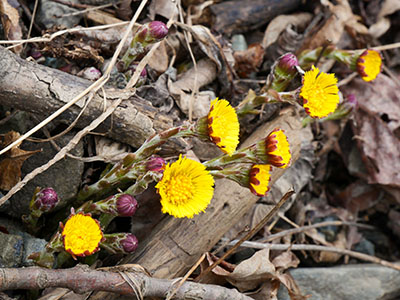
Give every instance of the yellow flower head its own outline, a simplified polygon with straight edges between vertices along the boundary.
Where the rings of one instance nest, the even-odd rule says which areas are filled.
[[[358,57],[357,62],[357,70],[363,80],[368,82],[374,80],[381,71],[382,65],[382,60],[381,56],[379,52],[374,50],[366,50]]]
[[[300,94],[303,100],[303,106],[307,113],[313,118],[321,118],[325,117],[331,113],[334,112],[339,102],[339,97],[338,93],[337,80],[334,74],[329,74],[322,72],[317,68],[313,66],[311,70],[306,72],[303,79],[303,85],[301,89]]]
[[[103,238],[103,234],[101,230],[99,222],[91,217],[89,214],[77,213],[79,214],[73,214],[69,217],[62,230],[62,234],[64,245],[65,250],[74,256],[86,256],[91,255],[99,250],[99,243]]]
[[[217,98],[211,102],[210,110],[207,117],[208,127],[208,131],[210,139],[225,153],[231,155],[235,151],[237,146],[239,142],[239,123],[237,115],[235,109],[231,106],[227,100],[220,100]]]
[[[268,163],[276,167],[283,168],[287,168],[291,158],[290,148],[289,143],[287,137],[282,129],[276,128],[268,135],[265,141],[266,143],[266,150],[268,157]]]
[[[253,165],[250,171],[250,189],[252,193],[258,196],[263,196],[268,192],[269,188],[270,176],[271,166],[266,164],[262,164],[264,165]]]
[[[255,144],[256,156],[262,160],[265,164],[269,164],[281,168],[287,168],[289,164],[291,157],[290,148],[288,140],[283,130],[279,128],[276,128],[264,139],[260,141]]]
[[[213,190],[214,180],[211,174],[206,169],[204,165],[196,161],[180,156],[176,162],[168,164],[165,168],[162,179],[157,183],[156,187],[161,197],[162,212],[167,213],[177,218],[184,218],[182,217],[192,218],[194,215],[204,211],[209,204],[213,196]]]

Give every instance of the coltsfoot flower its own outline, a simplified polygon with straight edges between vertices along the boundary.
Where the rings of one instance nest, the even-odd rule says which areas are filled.
[[[256,144],[257,154],[265,163],[270,164],[276,167],[281,168],[287,168],[291,159],[290,146],[286,135],[282,129],[276,128],[264,139],[260,141]]]
[[[239,143],[239,123],[237,115],[235,109],[230,105],[228,101],[223,99],[221,101],[217,98],[211,102],[210,109],[209,113],[207,117],[208,125],[208,131],[210,139],[225,153],[232,155],[236,148]]]
[[[48,212],[52,210],[59,203],[59,199],[57,194],[55,190],[50,187],[48,187],[41,190],[35,194],[34,198],[31,202],[30,206],[31,210],[39,210],[42,212]]]
[[[72,213],[68,219],[63,227],[62,232],[62,237],[64,245],[65,250],[70,253],[73,257],[78,256],[88,256],[93,254],[99,250],[99,244],[103,238],[103,234],[101,230],[99,222],[91,217],[90,214],[78,213],[76,214]]]
[[[250,171],[249,178],[250,189],[252,193],[258,196],[263,196],[268,192],[269,188],[270,177],[271,165],[265,164],[261,165],[253,165]]]
[[[322,72],[313,65],[311,70],[306,72],[303,79],[303,86],[301,87],[300,96],[303,100],[303,106],[306,112],[313,118],[323,118],[335,111],[340,99],[338,93],[337,80],[334,74],[329,74]]]
[[[365,50],[358,58],[356,62],[356,67],[357,71],[360,75],[364,81],[369,82],[369,81],[373,81],[381,71],[382,67],[382,60],[381,56],[379,52],[374,50]]]
[[[157,183],[156,187],[161,197],[162,212],[167,213],[177,218],[184,218],[182,217],[192,218],[194,215],[204,211],[209,204],[212,198],[214,189],[214,180],[211,174],[206,169],[204,165],[196,161],[180,156],[176,162],[168,164],[165,168],[162,179]]]

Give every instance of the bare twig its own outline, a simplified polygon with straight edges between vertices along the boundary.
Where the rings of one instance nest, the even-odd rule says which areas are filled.
[[[134,26],[136,21],[148,0],[142,0],[140,5],[125,31],[124,35],[119,44],[112,58],[108,67],[102,76],[95,82],[66,104],[51,115],[36,126],[23,135],[15,141],[0,151],[0,155],[6,152],[17,145],[56,118],[65,111],[84,97],[90,92],[95,92],[99,89],[108,81],[111,71],[117,60],[118,56],[121,51],[123,46]]]
[[[125,265],[116,267],[109,270],[93,270],[85,265],[79,265],[70,269],[57,269],[57,270],[34,267],[24,268],[4,268],[0,269],[0,290],[31,289],[41,289],[49,287],[61,287],[70,289],[77,293],[83,293],[91,291],[105,291],[132,296],[140,295],[144,297],[157,297],[164,298],[173,287],[175,280],[171,280],[152,278],[141,272],[136,268]],[[186,282],[182,286],[173,299],[187,299],[210,300],[218,299],[225,300],[251,300],[252,298],[240,293],[235,289],[230,289],[215,285]],[[134,283],[132,286],[127,281]]]
[[[282,205],[294,194],[293,189],[284,194],[280,201],[276,204],[260,222],[251,230],[243,237],[239,240],[236,240],[236,242],[231,249],[230,249],[222,256],[199,275],[194,281],[198,282],[215,267],[228,257],[231,254],[243,243],[247,240],[254,236],[260,229],[264,227],[267,222],[277,213]]]
[[[177,286],[173,289],[167,297],[166,300],[171,300],[173,297],[181,287],[188,279],[191,274],[192,274],[205,258],[206,256],[204,253],[198,260],[185,275],[179,282]]]
[[[304,251],[324,251],[338,253],[343,255],[347,255],[361,260],[370,262],[378,264],[400,271],[400,263],[393,263],[370,255],[345,249],[342,249],[334,247],[317,245],[301,244],[270,244],[248,241],[246,241],[241,244],[242,247],[260,249],[268,248],[272,250],[279,250],[286,251],[284,250]],[[239,240],[234,240],[229,243],[229,245],[235,245]]]
[[[117,99],[119,100],[114,101],[112,105],[101,115],[96,119],[88,126],[83,129],[76,134],[72,140],[64,147],[49,161],[44,165],[37,168],[27,175],[10,190],[8,192],[5,196],[0,199],[0,207],[6,201],[14,194],[17,192],[24,186],[32,179],[39,174],[43,172],[60,160],[71,150],[77,145],[81,138],[89,132],[94,129],[106,119],[110,115],[111,115],[118,106],[122,101],[122,99]]]
[[[315,224],[303,226],[296,228],[285,230],[281,232],[274,234],[269,235],[269,236],[259,240],[256,242],[269,242],[282,237],[289,235],[300,233],[316,228],[330,226],[355,226],[364,228],[369,229],[373,229],[374,227],[369,225],[357,223],[350,222],[336,221],[325,221],[327,222],[323,222]]]

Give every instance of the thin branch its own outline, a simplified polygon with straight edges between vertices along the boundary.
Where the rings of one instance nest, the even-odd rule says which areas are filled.
[[[286,201],[295,193],[291,190],[284,194],[280,201],[276,204],[260,222],[243,237],[239,240],[236,240],[236,242],[231,249],[230,249],[222,256],[212,264],[194,280],[198,282],[215,267],[228,257],[231,254],[243,243],[247,240],[254,236],[260,229],[264,227],[267,222],[275,215]]]
[[[272,250],[279,250],[286,251],[284,250],[305,251],[324,251],[338,253],[343,255],[347,255],[361,260],[371,262],[400,271],[400,263],[393,263],[373,256],[358,252],[334,247],[317,245],[301,244],[270,244],[248,241],[246,241],[241,244],[242,247],[260,249],[268,248]],[[233,240],[227,245],[235,245],[239,240]]]
[[[374,227],[369,225],[357,223],[350,222],[336,221],[325,221],[327,222],[323,222],[315,224],[303,226],[296,228],[285,230],[275,234],[272,234],[264,238],[257,241],[261,243],[270,242],[276,239],[289,235],[300,233],[316,228],[330,226],[355,226],[364,228],[369,229],[373,229]]]
[[[142,0],[140,5],[125,31],[124,35],[119,44],[112,58],[108,67],[104,73],[102,77],[101,77],[69,102],[55,112],[51,115],[19,138],[15,141],[0,151],[0,156],[6,152],[17,145],[49,123],[56,118],[90,92],[95,92],[101,88],[108,80],[112,69],[116,62],[124,44],[132,30],[135,23],[148,0]]]
[[[10,198],[31,180],[39,174],[45,171],[57,162],[62,159],[63,159],[66,154],[76,146],[82,137],[102,123],[106,119],[110,116],[122,101],[122,99],[118,99],[112,103],[112,104],[104,113],[94,120],[91,124],[80,131],[70,140],[68,144],[64,147],[49,161],[45,164],[35,169],[27,175],[10,190],[8,192],[4,197],[0,198],[0,207],[6,201]]]
[[[137,294],[144,297],[157,297],[164,298],[174,287],[175,280],[171,280],[152,278],[143,273],[134,265],[124,265],[104,270],[93,270],[85,265],[79,265],[70,269],[59,269],[55,270],[36,267],[20,268],[6,268],[0,269],[0,290],[33,289],[41,289],[49,287],[61,287],[70,289],[77,293],[83,293],[91,291],[104,291],[127,295],[136,298]],[[240,293],[234,289],[230,289],[215,285],[189,282],[185,282],[175,296],[174,299],[187,299],[210,300],[218,299],[225,300],[250,300],[253,299]]]

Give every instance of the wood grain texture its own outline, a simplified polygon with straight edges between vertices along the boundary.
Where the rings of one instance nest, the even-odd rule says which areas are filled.
[[[240,186],[234,182],[227,180],[217,180],[213,199],[206,212],[196,216],[192,219],[177,219],[167,216],[160,222],[146,240],[140,241],[139,248],[133,255],[126,257],[123,263],[137,263],[144,267],[154,276],[160,278],[171,278],[182,276],[198,259],[203,253],[210,250],[219,240],[255,203],[259,198],[251,193],[248,189]],[[291,146],[292,156],[292,163],[298,159],[301,141],[300,137],[301,123],[298,117],[294,115],[293,110],[286,113],[270,123],[265,124],[259,128],[244,142],[242,146],[248,146],[266,136],[276,127],[280,127],[286,131]],[[285,171],[281,169],[274,168],[271,181],[272,185]]]
[[[92,84],[90,81],[64,72],[31,62],[25,61],[4,48],[0,46],[0,104],[33,113],[44,118],[48,116]],[[110,103],[115,99],[125,99],[108,120],[99,126],[99,131],[107,132],[108,136],[114,139],[128,144],[134,147],[139,147],[147,137],[155,133],[172,127],[172,119],[160,112],[147,101],[127,91],[119,90],[105,87],[105,95],[100,91],[94,96],[80,118],[76,126],[82,128],[86,126],[104,111],[104,104]],[[55,120],[70,125],[78,115],[85,103],[85,98],[69,109]],[[107,101],[103,100],[105,96]]]

